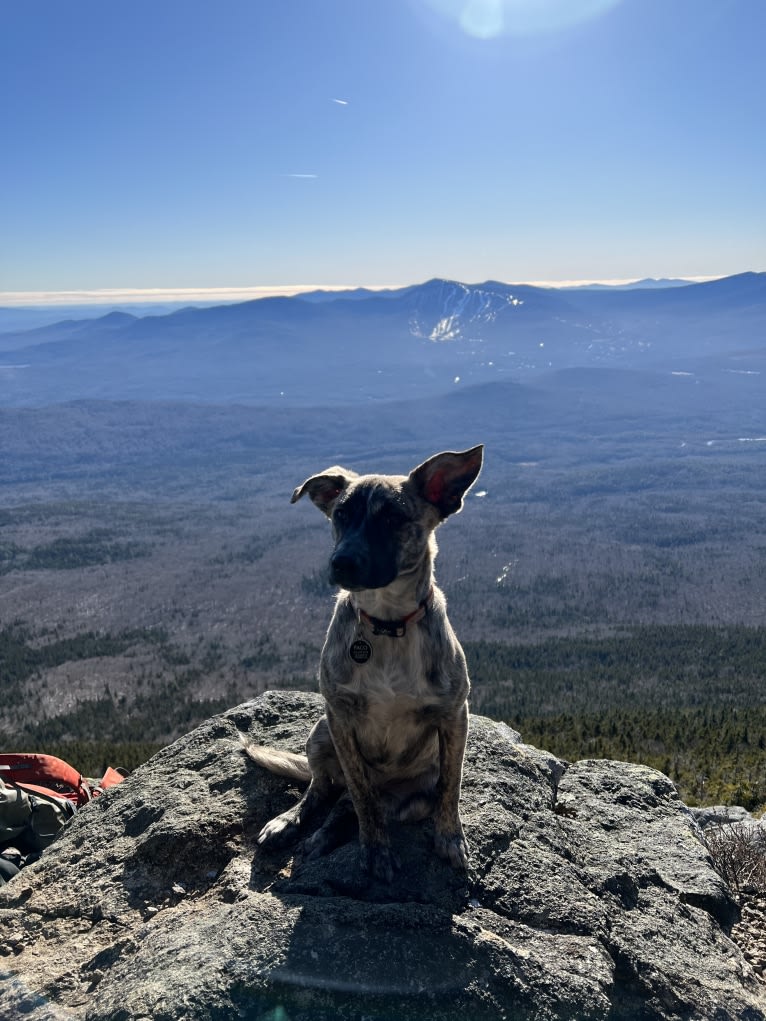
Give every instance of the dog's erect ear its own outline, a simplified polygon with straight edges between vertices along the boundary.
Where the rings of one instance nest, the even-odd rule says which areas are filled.
[[[329,517],[332,512],[335,501],[353,479],[359,476],[355,473],[338,466],[334,466],[319,474],[311,477],[293,491],[290,503],[294,503],[307,492],[313,503]]]
[[[461,510],[463,497],[478,476],[481,469],[483,458],[483,444],[462,452],[445,452],[436,454],[411,472],[410,478],[420,496],[437,508],[442,519]]]

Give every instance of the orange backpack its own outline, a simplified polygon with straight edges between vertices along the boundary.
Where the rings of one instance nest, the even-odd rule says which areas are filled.
[[[67,820],[82,806],[108,788],[122,781],[124,774],[109,767],[100,781],[88,781],[71,765],[55,756],[37,753],[0,753],[0,856],[4,848],[18,844],[34,851],[40,851],[50,843]]]

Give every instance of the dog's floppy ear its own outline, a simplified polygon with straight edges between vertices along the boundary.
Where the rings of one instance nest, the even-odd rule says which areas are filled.
[[[483,444],[462,452],[453,452],[449,451],[436,454],[411,472],[410,477],[419,495],[438,510],[442,519],[461,510],[464,495],[477,478],[481,469],[483,458]]]
[[[338,466],[334,466],[319,474],[311,477],[293,491],[290,503],[294,503],[307,492],[313,503],[324,513],[329,517],[337,498],[346,488],[352,479],[358,477],[356,473]]]

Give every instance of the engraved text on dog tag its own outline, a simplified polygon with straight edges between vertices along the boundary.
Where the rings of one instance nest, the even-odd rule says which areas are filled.
[[[357,663],[362,664],[368,661],[372,654],[372,645],[362,637],[358,637],[352,643],[349,649],[349,653],[352,659]]]

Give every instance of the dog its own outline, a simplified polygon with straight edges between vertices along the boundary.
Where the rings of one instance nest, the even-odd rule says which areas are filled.
[[[360,475],[337,465],[307,479],[292,495],[291,504],[305,495],[331,520],[335,542],[329,565],[330,582],[341,587],[320,660],[319,684],[327,712],[310,731],[305,756],[244,743],[249,757],[272,772],[310,784],[300,802],[264,825],[256,841],[264,847],[280,847],[296,840],[312,819],[329,809],[325,822],[304,844],[306,859],[328,853],[357,821],[363,874],[390,883],[397,863],[391,849],[387,823],[390,818],[409,821],[433,817],[436,853],[456,868],[467,868],[468,847],[458,810],[467,731],[469,680],[464,653],[447,618],[445,597],[434,581],[435,530],[448,516],[461,510],[464,496],[479,476],[483,459],[483,444],[461,452],[446,451],[432,456],[406,476]]]

